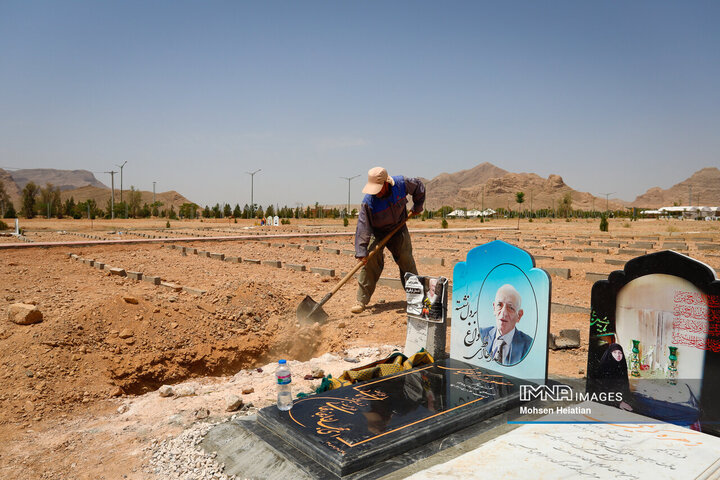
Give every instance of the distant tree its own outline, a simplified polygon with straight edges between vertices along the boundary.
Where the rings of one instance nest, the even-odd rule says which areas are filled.
[[[46,183],[46,186],[40,189],[40,199],[38,207],[39,207],[41,212],[50,216],[54,214],[62,216],[61,207],[60,191],[58,187],[54,187],[52,183]]]
[[[202,217],[205,218],[210,218],[212,213],[208,206],[206,205],[203,210],[202,213]]]
[[[174,206],[171,205],[168,215],[169,219],[177,220],[178,219]]]
[[[151,216],[151,211],[149,205],[146,203],[144,203],[142,208],[139,211],[139,216],[142,218],[147,218]]]
[[[560,202],[559,209],[560,215],[567,217],[571,216],[572,210],[572,197],[570,192],[566,192]]]
[[[517,192],[516,195],[516,203],[518,203],[518,227],[519,229],[520,219],[520,205],[525,202],[524,196],[524,192]]]
[[[451,206],[443,206],[435,213],[439,216],[445,217],[455,209]]]
[[[74,212],[76,205],[74,201],[74,197],[72,196],[64,202],[63,209],[63,214],[67,216],[74,216]]]
[[[265,216],[270,217],[274,217],[275,215],[275,210],[273,205],[272,204],[268,206],[265,212]]]
[[[35,216],[35,212],[36,198],[39,191],[39,187],[33,182],[29,182],[24,188],[22,194],[22,213],[26,218],[30,219]]]
[[[232,209],[230,205],[226,203],[223,208],[223,216],[227,218],[232,216]]]
[[[607,232],[608,230],[608,221],[606,212],[601,214],[600,227],[599,225],[600,231]]]
[[[239,206],[239,204],[236,204],[233,210],[232,215],[235,219],[239,218],[242,216],[242,212]]]
[[[194,203],[189,203],[187,202],[182,204],[179,210],[179,214],[184,218],[196,219],[197,213],[199,206]]]
[[[6,210],[10,203],[11,203],[9,197],[8,193],[7,193],[3,182],[0,179],[0,216],[5,217]]]
[[[249,219],[251,215],[251,213],[250,208],[248,204],[245,204],[243,208],[242,217],[242,218],[247,219]]]
[[[264,218],[265,215],[263,207],[260,205],[259,205],[255,207],[254,212],[254,217],[257,218]]]
[[[212,217],[215,218],[222,218],[222,214],[219,203],[215,203],[217,204],[213,207],[212,208]]]
[[[5,211],[3,217],[6,218],[16,218],[17,216],[13,203],[9,200],[5,206]]]
[[[134,217],[139,216],[140,212],[140,208],[142,199],[142,195],[140,191],[136,190],[134,186],[131,186],[128,195],[127,205],[128,211],[129,216]]]
[[[160,215],[160,207],[164,205],[164,203],[159,201],[156,201],[150,205],[152,209],[151,212],[152,212],[152,216],[157,217],[161,216]]]

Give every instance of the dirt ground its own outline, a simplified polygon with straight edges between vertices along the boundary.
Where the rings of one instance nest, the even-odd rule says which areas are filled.
[[[44,248],[0,249],[0,375],[3,387],[0,391],[0,473],[3,478],[154,478],[145,468],[152,443],[176,434],[196,420],[198,409],[207,408],[211,417],[220,420],[232,414],[224,411],[223,397],[232,392],[259,407],[273,403],[272,364],[279,358],[291,359],[296,380],[319,366],[333,376],[354,365],[342,359],[353,355],[364,361],[384,356],[405,341],[404,291],[388,286],[379,286],[369,309],[357,316],[348,312],[355,299],[355,284],[351,281],[324,306],[330,320],[323,324],[298,324],[294,310],[306,294],[319,301],[354,264],[352,235],[331,237],[330,232],[354,232],[354,224],[344,228],[340,220],[296,221],[282,227],[260,227],[248,221],[174,221],[168,230],[164,220],[33,220],[20,222],[31,242],[77,242],[92,234],[107,239],[141,239],[148,235],[193,238],[178,245],[250,259],[282,261],[283,269],[266,264],[232,263],[181,252],[168,242],[94,246],[72,245]],[[520,222],[499,220],[483,223],[473,220],[450,220],[450,230],[442,231],[438,222],[414,220],[409,229],[435,229],[435,233],[412,233],[419,273],[452,277],[452,268],[474,246],[496,238],[506,240],[542,257],[535,262],[541,268],[570,268],[570,279],[552,276],[552,303],[588,309],[592,282],[585,273],[607,273],[623,267],[605,263],[606,258],[627,260],[633,257],[622,252],[640,241],[654,243],[646,252],[662,250],[662,243],[687,242],[687,254],[719,269],[720,251],[706,246],[720,243],[720,223],[714,222],[647,220],[635,222],[611,220],[609,233],[599,231],[598,220]],[[550,329],[554,334],[565,328],[580,328],[583,343],[580,349],[549,352],[549,374],[582,378],[586,364],[588,314],[553,310]],[[173,289],[114,275],[69,258],[69,254],[157,277],[187,289]],[[6,321],[8,305],[18,302],[36,304],[43,314],[43,323],[25,326]],[[208,241],[196,236],[301,234],[319,234],[310,238]],[[156,392],[161,385],[191,383],[196,395],[171,400],[161,399]],[[383,277],[397,277],[397,269],[388,255]],[[336,270],[333,277],[309,271],[312,266]],[[297,387],[309,392],[319,381],[298,381]],[[306,265],[308,272],[286,269],[287,263]],[[443,258],[444,266],[422,262],[424,258]],[[590,261],[567,260],[565,256],[590,257]],[[14,238],[0,237],[0,243],[19,243]],[[255,393],[241,395],[243,388],[255,387]],[[450,231],[456,228],[482,228],[488,230]]]

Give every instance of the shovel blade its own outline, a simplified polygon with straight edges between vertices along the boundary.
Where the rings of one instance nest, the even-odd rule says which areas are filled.
[[[298,306],[296,314],[299,321],[303,321],[324,322],[328,319],[328,315],[324,311],[310,296],[306,296]]]

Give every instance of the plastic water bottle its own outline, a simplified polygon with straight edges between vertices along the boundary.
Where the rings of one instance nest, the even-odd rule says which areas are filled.
[[[290,370],[285,359],[281,359],[275,373],[277,380],[278,387],[277,404],[278,409],[282,411],[287,411],[291,409],[293,402],[291,390],[291,383],[292,379]]]

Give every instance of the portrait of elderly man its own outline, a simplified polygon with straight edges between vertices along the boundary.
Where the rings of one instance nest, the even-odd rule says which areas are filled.
[[[511,285],[505,284],[497,290],[493,307],[496,325],[481,329],[480,334],[481,340],[487,344],[486,348],[493,360],[502,365],[513,365],[521,361],[529,350],[532,343],[532,338],[515,327],[520,321],[523,315],[521,303],[521,297],[517,290]]]

